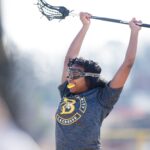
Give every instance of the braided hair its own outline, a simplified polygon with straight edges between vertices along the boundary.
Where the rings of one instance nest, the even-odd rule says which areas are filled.
[[[100,74],[102,69],[101,68],[98,64],[99,63],[95,62],[92,60],[83,59],[81,56],[80,58],[78,58],[70,59],[68,63],[68,67],[71,67],[73,65],[77,65],[83,67],[85,72],[98,73]],[[106,81],[105,81],[101,79],[99,78],[101,77],[94,77],[86,76],[85,79],[87,82],[88,88],[90,89],[98,87],[102,87],[102,88],[106,85]]]

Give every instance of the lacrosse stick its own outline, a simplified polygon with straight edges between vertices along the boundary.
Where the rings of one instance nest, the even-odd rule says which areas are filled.
[[[54,19],[60,19],[60,20],[65,19],[65,17],[73,15],[71,16],[75,16],[77,14],[73,14],[72,11],[68,10],[66,7],[62,6],[53,6],[49,4],[43,0],[38,0],[37,6],[38,6],[40,12],[50,21]],[[107,18],[105,17],[91,16],[91,19],[96,19],[98,20],[111,22],[116,23],[125,24],[129,24],[129,22],[127,21],[125,21],[117,19]],[[143,23],[138,26],[150,28],[150,24],[147,24]]]

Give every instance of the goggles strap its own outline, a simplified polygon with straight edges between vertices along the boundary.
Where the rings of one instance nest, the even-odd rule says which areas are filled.
[[[100,75],[99,73],[92,73],[86,72],[85,71],[84,76],[97,77],[101,76]]]

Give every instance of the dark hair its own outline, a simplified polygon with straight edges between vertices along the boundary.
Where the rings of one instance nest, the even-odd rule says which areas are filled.
[[[73,65],[77,65],[83,67],[85,72],[98,73],[100,74],[101,72],[101,67],[97,64],[99,63],[92,61],[94,60],[88,60],[84,59],[81,57],[79,58],[70,59],[68,63],[68,67],[71,67]],[[105,81],[101,79],[99,78],[101,77],[88,77],[90,76],[86,77],[85,78],[87,82],[88,88],[90,89],[98,87],[104,87],[106,85],[106,81]]]

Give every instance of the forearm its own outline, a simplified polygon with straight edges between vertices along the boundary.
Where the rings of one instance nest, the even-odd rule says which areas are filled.
[[[70,46],[66,55],[66,59],[73,58],[77,57],[79,53],[84,39],[87,32],[89,28],[89,25],[83,25],[83,26],[72,42]]]
[[[139,23],[134,17],[129,23],[131,31],[130,36],[129,43],[125,57],[125,58],[122,65],[120,67],[112,79],[109,85],[110,85],[110,87],[114,88],[118,88],[123,87],[128,77],[133,64],[135,59],[137,50],[138,38],[139,30],[142,28],[136,24]]]
[[[88,31],[89,25],[83,25],[83,26],[72,42],[69,48],[65,58],[63,71],[62,80],[62,84],[65,80],[66,82],[66,76],[67,72],[66,74],[67,66],[70,58],[71,59],[72,59],[78,56],[79,52],[85,36],[87,31]]]
[[[88,30],[90,25],[90,21],[91,15],[88,13],[81,12],[80,15],[80,19],[82,23],[82,25],[83,25],[81,29],[72,42],[65,57],[64,65],[63,69],[62,80],[62,84],[65,80],[66,82],[67,70],[66,72],[68,65],[69,59],[73,59],[73,58],[77,57],[80,51],[80,49],[82,45],[83,41]]]
[[[125,59],[124,63],[127,63],[129,65],[133,65],[136,55],[137,50],[138,38],[138,33],[140,32],[136,31],[133,31],[131,30],[130,38],[129,43],[125,57]]]
[[[118,70],[110,83],[110,87],[114,88],[118,88],[123,87],[126,81],[132,67],[133,66],[136,55],[137,48],[138,36],[138,32],[135,32],[131,31],[129,43],[125,57],[123,64],[122,64]]]

